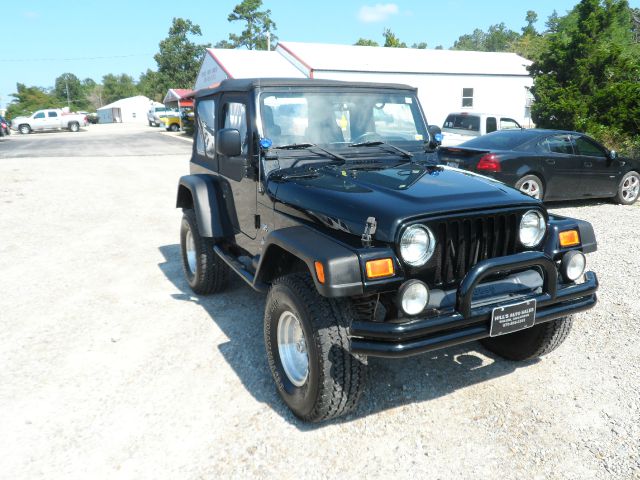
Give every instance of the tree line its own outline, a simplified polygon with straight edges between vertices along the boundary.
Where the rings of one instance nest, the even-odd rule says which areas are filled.
[[[532,9],[526,13],[523,26],[518,33],[499,23],[461,35],[450,49],[492,52],[514,52],[534,61],[529,70],[534,79],[532,115],[534,122],[541,127],[586,131],[609,145],[614,145],[624,151],[640,148],[640,20],[640,9],[632,9],[626,0],[582,0],[563,17],[554,11],[545,22],[544,29],[537,30],[538,16]],[[212,44],[195,42],[202,34],[200,26],[187,19],[174,18],[166,38],[160,41],[158,52],[153,56],[158,68],[141,73],[137,82],[128,74],[106,74],[99,83],[89,78],[81,80],[72,73],[65,73],[57,77],[52,88],[47,89],[19,84],[8,110],[9,117],[42,108],[70,105],[72,110],[92,110],[119,99],[138,94],[161,101],[169,88],[192,88],[207,48]],[[243,24],[242,31],[216,43],[215,48],[240,48],[264,50],[277,42],[277,27],[269,9],[263,9],[262,0],[242,0],[227,17],[228,22]],[[381,43],[373,39],[359,38],[354,45],[409,48],[390,28],[384,28]],[[412,43],[411,48],[427,49],[427,42]]]

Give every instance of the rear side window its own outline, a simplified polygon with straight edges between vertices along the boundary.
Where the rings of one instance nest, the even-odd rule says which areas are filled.
[[[566,135],[557,135],[548,137],[547,137],[539,142],[538,146],[541,151],[546,152],[564,154],[574,154],[573,149],[570,137]]]
[[[57,112],[48,112],[48,117],[53,118],[58,117],[58,116]]]
[[[497,129],[497,122],[495,117],[488,117],[486,120],[486,133],[490,133],[496,131]]]
[[[196,133],[197,137],[196,142],[196,148],[198,155],[207,156],[213,158],[215,155],[215,101],[212,99],[200,101],[197,106],[198,126]]]
[[[468,115],[450,114],[447,118],[444,123],[443,128],[471,131],[476,132],[480,132],[480,119],[478,116]]]

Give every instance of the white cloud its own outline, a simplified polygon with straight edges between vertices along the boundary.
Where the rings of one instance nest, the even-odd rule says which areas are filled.
[[[362,6],[358,12],[358,18],[361,22],[370,23],[380,22],[384,21],[392,15],[395,15],[399,13],[399,9],[398,5],[393,3],[384,4],[366,5]]]

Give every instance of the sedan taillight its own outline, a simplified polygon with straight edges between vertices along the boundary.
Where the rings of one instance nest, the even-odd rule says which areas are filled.
[[[498,156],[494,154],[487,154],[482,156],[479,161],[476,168],[478,171],[489,172],[501,172],[501,167]]]

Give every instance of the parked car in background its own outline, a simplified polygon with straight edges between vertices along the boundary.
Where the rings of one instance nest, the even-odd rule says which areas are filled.
[[[502,115],[470,112],[456,112],[448,115],[443,125],[442,132],[443,135],[442,146],[455,146],[472,139],[498,130],[515,129],[522,129],[521,125],[515,120]]]
[[[2,137],[10,134],[10,122],[5,118],[1,116],[0,117],[0,137]]]
[[[456,147],[441,147],[439,153],[440,163],[462,169],[474,171],[501,181],[537,198],[547,200],[564,200],[597,197],[610,197],[622,204],[634,204],[640,193],[640,160],[619,157],[615,151],[609,150],[585,134],[569,131],[531,129],[527,130],[509,130],[492,133],[469,141]]]
[[[88,124],[87,116],[82,114],[65,113],[59,109],[48,109],[37,111],[28,117],[17,117],[12,120],[11,127],[23,134],[27,134],[33,131],[56,130],[67,129],[73,132],[79,131],[80,127]]]
[[[169,115],[176,115],[179,113],[177,110],[161,105],[151,107],[147,114],[149,126],[154,126],[154,127],[163,125],[163,118]]]
[[[181,118],[179,112],[175,112],[173,113],[167,114],[160,119],[164,125],[166,130],[176,132],[181,129]]]

